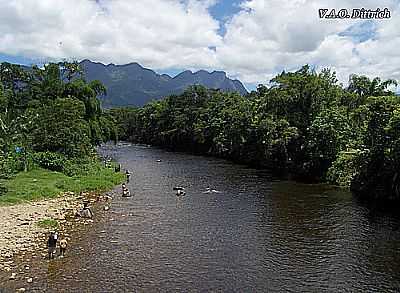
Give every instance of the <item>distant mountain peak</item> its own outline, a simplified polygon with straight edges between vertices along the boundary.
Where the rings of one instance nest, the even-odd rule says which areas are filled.
[[[239,80],[235,80],[229,79],[224,71],[217,71],[209,72],[205,70],[201,70],[194,72],[187,70],[180,73],[173,78],[167,74],[159,74],[152,70],[144,67],[136,62],[120,65],[116,65],[111,63],[107,65],[99,62],[94,62],[87,59],[79,62],[84,69],[87,80],[99,80],[107,87],[107,96],[101,98],[103,106],[107,107],[124,106],[141,106],[152,100],[162,98],[174,94],[180,94],[188,87],[195,84],[204,86],[208,88],[219,89],[226,92],[237,92],[243,95],[247,94],[247,90]]]

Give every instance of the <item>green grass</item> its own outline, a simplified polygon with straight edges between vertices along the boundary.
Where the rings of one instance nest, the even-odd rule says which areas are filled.
[[[113,169],[102,168],[100,164],[91,164],[91,167],[86,169],[82,174],[69,177],[62,173],[41,169],[37,169],[27,172],[22,172],[18,174],[13,178],[3,182],[9,191],[0,197],[0,205],[5,205],[16,204],[28,201],[33,201],[48,198],[54,198],[64,192],[71,191],[77,193],[81,191],[103,191],[111,189],[116,185],[120,184],[124,179],[123,173],[115,173]]]
[[[57,220],[53,219],[44,219],[38,222],[38,226],[42,228],[52,229],[56,230],[59,226],[59,224]]]

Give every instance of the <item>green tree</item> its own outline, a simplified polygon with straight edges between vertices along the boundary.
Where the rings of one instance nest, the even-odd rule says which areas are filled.
[[[59,98],[46,104],[41,108],[32,110],[28,112],[32,118],[36,127],[32,130],[33,142],[33,150],[41,152],[46,151],[57,152],[65,155],[69,157],[82,157],[89,156],[92,150],[90,132],[90,128],[87,121],[85,121],[85,107],[84,103],[78,100],[70,98]]]

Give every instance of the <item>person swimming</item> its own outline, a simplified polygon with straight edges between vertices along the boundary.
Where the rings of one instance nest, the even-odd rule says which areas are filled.
[[[176,196],[185,196],[186,194],[185,189],[182,187],[174,187],[174,190],[176,190]]]
[[[220,191],[213,189],[212,189],[209,187],[207,187],[205,191],[202,193],[206,193],[204,194],[209,193],[220,193]]]

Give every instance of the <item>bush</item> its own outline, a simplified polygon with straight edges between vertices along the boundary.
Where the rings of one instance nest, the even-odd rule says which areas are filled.
[[[24,164],[22,158],[20,154],[7,153],[5,154],[0,155],[0,179],[7,179],[11,177],[24,169]]]
[[[67,162],[67,160],[65,156],[59,153],[57,153],[46,151],[47,152],[42,152],[34,153],[33,156],[33,162],[39,166],[40,167],[53,171],[62,172],[64,169],[64,167]]]
[[[8,190],[7,187],[4,186],[2,182],[0,182],[0,196],[1,196],[7,193]]]
[[[331,166],[328,170],[327,175],[327,181],[332,184],[334,184],[345,187],[350,187],[353,180],[358,173],[360,168],[361,161],[364,156],[362,151],[358,150],[352,150],[350,151],[346,151],[340,152],[338,156]]]
[[[88,174],[94,169],[96,169],[100,168],[98,163],[95,161],[88,159],[81,159],[79,160],[68,160],[64,165],[62,172],[66,175],[70,177],[75,176],[87,175]]]

